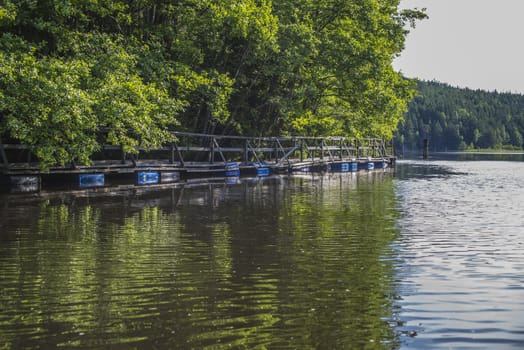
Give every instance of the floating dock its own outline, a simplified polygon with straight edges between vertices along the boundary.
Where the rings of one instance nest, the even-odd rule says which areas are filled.
[[[46,172],[41,171],[37,160],[29,146],[14,144],[3,144],[0,139],[0,189],[9,192],[39,192],[42,188],[51,189],[83,189],[126,185],[143,186],[175,183],[199,178],[252,176],[261,177],[276,174],[314,172],[346,172],[369,171],[394,167],[395,159],[388,150],[383,140],[374,138],[360,140],[342,137],[251,137],[229,136],[174,132],[177,141],[159,148],[137,148],[137,154],[125,154],[120,146],[104,145],[99,153],[95,154],[90,165],[72,164],[66,167],[52,167]]]

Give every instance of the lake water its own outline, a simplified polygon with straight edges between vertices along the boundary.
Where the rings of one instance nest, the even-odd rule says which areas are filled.
[[[69,348],[88,349],[228,349],[524,349],[524,187],[524,163],[522,159],[462,160],[400,161],[394,171],[272,177],[263,179],[241,179],[240,183],[230,184],[223,182],[162,189],[104,193],[56,193],[39,198],[23,195],[5,195],[0,198],[0,349]]]

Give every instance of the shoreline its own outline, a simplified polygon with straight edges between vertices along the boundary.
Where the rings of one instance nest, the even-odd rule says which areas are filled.
[[[448,151],[430,152],[433,154],[469,154],[490,155],[524,155],[524,150],[515,151],[495,150],[491,151],[487,150],[481,150],[477,151],[473,150],[475,151]]]

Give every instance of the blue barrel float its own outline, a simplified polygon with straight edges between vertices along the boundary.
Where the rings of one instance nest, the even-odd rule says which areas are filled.
[[[270,168],[268,167],[261,167],[256,169],[256,176],[262,177],[269,176],[270,174]]]
[[[360,161],[358,164],[358,169],[361,170],[369,170],[367,171],[373,170],[375,166],[373,162],[374,161],[372,161],[368,159],[367,161]]]
[[[332,163],[331,166],[331,171],[336,172],[349,172],[350,170],[350,163],[342,162],[344,163]]]
[[[104,174],[100,173],[90,173],[88,174],[79,174],[78,178],[79,180],[79,187],[82,188],[101,187],[105,185],[105,178]]]
[[[270,169],[265,162],[251,162],[247,165],[255,167],[255,175],[260,177],[269,176],[270,174]]]
[[[235,162],[227,162],[225,168],[225,176],[228,177],[236,177],[240,176],[240,170],[239,165]]]
[[[356,172],[358,169],[358,163],[354,162],[343,162],[341,163],[332,163],[331,166],[331,171],[336,172]]]
[[[138,171],[137,174],[137,184],[139,185],[158,184],[160,179],[159,172],[157,171]]]

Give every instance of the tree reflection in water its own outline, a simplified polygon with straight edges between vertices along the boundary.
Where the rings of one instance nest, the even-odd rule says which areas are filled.
[[[311,175],[300,177],[277,177],[231,185],[221,184],[126,193],[118,196],[86,197],[68,196],[21,204],[6,201],[1,212],[0,279],[0,348],[68,347],[209,348],[398,348],[398,337],[391,322],[395,316],[395,253],[391,247],[398,234],[394,224],[398,215],[391,173],[376,173]]]

